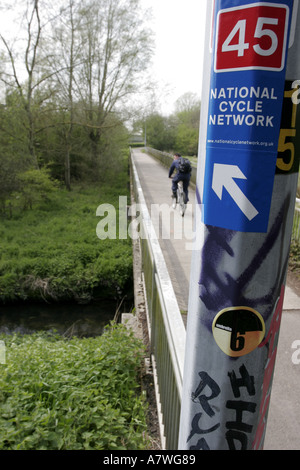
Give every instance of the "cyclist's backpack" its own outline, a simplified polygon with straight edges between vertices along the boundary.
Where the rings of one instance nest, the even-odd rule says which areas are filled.
[[[182,173],[186,174],[191,173],[192,169],[190,161],[188,159],[184,158],[181,157],[180,160],[179,166],[178,168],[180,173]]]

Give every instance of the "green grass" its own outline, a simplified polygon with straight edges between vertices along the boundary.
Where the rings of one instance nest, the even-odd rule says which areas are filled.
[[[139,450],[147,448],[146,429],[146,403],[140,388],[140,379],[141,363],[144,353],[143,345],[123,325],[110,325],[102,337],[81,339],[75,338],[68,340],[55,336],[40,333],[33,335],[0,336],[0,340],[4,340],[6,349],[6,363],[0,365],[0,450]]]
[[[96,228],[100,219],[96,215],[96,208],[103,203],[113,204],[118,210],[119,196],[127,196],[127,173],[125,167],[123,172],[115,175],[105,183],[88,187],[80,186],[74,187],[71,192],[61,189],[54,192],[49,200],[35,205],[31,210],[22,211],[15,210],[11,219],[1,217],[0,222],[0,301],[5,302],[21,300],[52,300],[56,301],[67,300],[87,301],[96,298],[122,296],[132,281],[132,251],[131,240],[101,240],[97,237]]]

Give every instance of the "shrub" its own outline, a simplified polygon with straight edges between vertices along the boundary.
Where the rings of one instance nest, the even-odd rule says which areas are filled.
[[[6,364],[0,364],[0,450],[141,450],[147,447],[146,433],[145,401],[139,387],[139,373],[144,352],[142,344],[123,325],[111,324],[101,337],[68,340],[45,333],[29,335],[0,336],[6,346]]]
[[[34,203],[41,201],[49,200],[50,194],[54,192],[58,188],[58,184],[51,178],[49,169],[43,168],[39,170],[36,169],[28,170],[26,172],[19,174],[18,178],[20,183],[20,195],[23,200],[24,208],[28,208],[32,209]]]
[[[300,276],[300,243],[297,241],[293,240],[291,244],[290,252],[289,265],[290,269],[296,273],[299,278]]]

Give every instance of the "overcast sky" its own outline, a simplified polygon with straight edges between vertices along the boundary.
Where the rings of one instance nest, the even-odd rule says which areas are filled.
[[[157,94],[159,98],[160,110],[163,114],[172,114],[176,100],[186,92],[194,92],[201,98],[202,82],[202,74],[207,0],[141,0],[142,7],[152,9],[153,19],[150,25],[155,34],[155,55],[153,60],[152,78],[158,83]],[[0,18],[1,33],[6,34],[10,24],[6,10],[5,18]]]
[[[154,30],[156,38],[156,51],[154,59],[154,66],[153,70],[154,76],[158,81],[163,92],[161,100],[161,111],[167,114],[172,113],[175,101],[182,95],[187,92],[194,92],[201,98],[202,82],[202,74],[207,0],[141,0],[141,4],[146,7],[152,9],[153,15],[152,29]],[[165,86],[169,93],[164,92]]]

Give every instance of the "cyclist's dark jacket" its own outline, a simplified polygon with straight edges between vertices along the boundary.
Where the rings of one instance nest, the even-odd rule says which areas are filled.
[[[180,158],[178,159],[173,161],[170,167],[169,172],[169,176],[170,178],[176,169],[177,171],[175,175],[172,179],[172,190],[173,192],[177,191],[177,186],[179,181],[183,181],[183,189],[184,191],[187,195],[187,201],[188,199],[188,188],[191,176],[191,173],[180,173],[179,170]]]
[[[176,169],[177,171],[175,177],[177,176],[180,178],[176,180],[178,181],[183,180],[189,180],[191,176],[191,173],[179,173],[179,170],[180,158],[178,159],[173,161],[170,167],[169,172],[169,176],[170,178]]]

